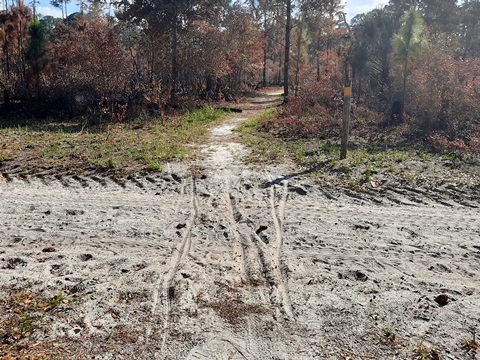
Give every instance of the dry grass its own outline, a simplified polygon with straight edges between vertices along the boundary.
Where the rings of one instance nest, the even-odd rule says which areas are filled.
[[[57,339],[49,337],[42,321],[45,316],[56,316],[56,310],[66,303],[72,303],[73,297],[67,298],[57,295],[51,298],[46,297],[43,293],[4,285],[1,288],[0,307],[2,311],[0,315],[0,359],[30,359],[34,360],[57,359],[65,358],[65,356],[71,352],[64,348],[64,343],[59,343]]]
[[[108,328],[98,327],[94,334],[82,333],[77,336],[55,334],[51,332],[51,324],[60,323],[77,328],[89,328],[88,324],[80,322],[75,314],[78,309],[74,306],[78,299],[73,295],[64,295],[60,293],[51,297],[47,292],[24,289],[18,289],[14,286],[2,285],[0,289],[0,348],[0,359],[11,360],[23,359],[34,360],[81,359],[91,358],[91,354],[129,354],[128,358],[134,358],[139,348],[137,342],[142,333],[130,325],[120,323]],[[140,293],[132,293],[126,297],[130,300],[144,295]],[[78,320],[65,322],[68,317],[73,315]]]
[[[242,289],[251,285],[240,283],[227,284],[223,283],[216,283],[217,287],[216,297],[221,299],[214,301],[207,301],[203,298],[203,294],[198,294],[197,303],[199,308],[208,308],[214,310],[218,315],[229,323],[233,325],[239,324],[251,315],[266,315],[270,310],[263,306],[256,304],[246,304],[241,298]]]
[[[265,307],[259,305],[253,304],[246,304],[238,300],[234,301],[230,300],[220,300],[213,302],[205,302],[200,304],[200,308],[209,308],[215,311],[220,317],[224,319],[229,323],[233,325],[239,324],[249,316],[256,314],[263,315],[269,312]]]
[[[467,339],[462,340],[462,345],[467,351],[472,353],[476,353],[476,351],[480,349],[480,345],[477,341],[477,332],[475,327],[471,327],[470,330],[471,337]]]

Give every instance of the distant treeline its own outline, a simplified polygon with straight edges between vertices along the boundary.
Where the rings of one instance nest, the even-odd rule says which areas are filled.
[[[219,0],[145,1],[141,0],[108,2],[108,8],[98,1],[82,1],[81,12],[67,15],[65,2],[55,0],[54,4],[62,9],[64,19],[42,16],[19,1],[0,12],[0,86],[4,100],[2,111],[9,116],[45,117],[86,115],[90,111],[101,111],[115,120],[135,117],[142,113],[162,113],[167,107],[194,106],[198,100],[216,101],[233,99],[241,93],[266,85],[284,85],[289,97],[285,116],[316,118],[318,124],[338,117],[342,104],[342,89],[346,68],[350,68],[353,84],[353,111],[360,109],[365,116],[382,117],[388,123],[407,123],[419,131],[440,130],[452,136],[470,133],[480,118],[478,105],[480,65],[480,5],[479,1],[422,0],[413,5],[408,1],[391,0],[388,5],[357,16],[347,25],[340,0],[261,0],[239,1]]]

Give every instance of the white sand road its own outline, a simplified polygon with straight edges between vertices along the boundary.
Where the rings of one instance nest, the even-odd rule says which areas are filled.
[[[415,359],[419,343],[435,348],[442,359],[479,359],[479,355],[465,350],[461,342],[472,337],[472,328],[480,329],[480,202],[476,196],[451,187],[434,190],[386,187],[358,193],[315,185],[295,173],[293,166],[251,171],[240,160],[246,150],[235,139],[231,129],[260,110],[274,95],[266,95],[264,100],[212,130],[211,141],[205,147],[206,158],[198,163],[202,176],[192,177],[179,165],[172,165],[167,173],[118,179],[98,175],[25,177],[6,176],[0,179],[0,285],[32,288],[48,294],[78,294],[80,301],[62,307],[35,324],[41,330],[33,334],[40,342],[47,337],[63,344],[61,358],[135,359]],[[56,252],[41,252],[45,247],[53,247]],[[436,298],[444,293],[445,303]]]

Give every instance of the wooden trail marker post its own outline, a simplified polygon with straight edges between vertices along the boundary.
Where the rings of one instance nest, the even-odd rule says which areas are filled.
[[[344,99],[343,110],[342,125],[341,142],[341,146],[340,161],[346,158],[348,147],[348,139],[350,123],[351,94],[351,81],[347,78],[345,83],[344,90]],[[348,62],[346,67],[348,68]]]

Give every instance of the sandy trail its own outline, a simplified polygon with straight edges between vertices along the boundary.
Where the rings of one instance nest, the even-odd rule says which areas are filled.
[[[33,288],[46,294],[79,294],[80,302],[62,307],[60,315],[43,318],[35,335],[40,342],[47,337],[64,343],[64,358],[94,356],[100,359],[414,359],[418,342],[437,349],[442,359],[477,358],[462,347],[462,341],[471,337],[471,327],[480,328],[480,213],[478,200],[447,184],[442,189],[380,188],[363,194],[312,185],[309,180],[289,175],[294,173],[292,168],[266,168],[260,172],[247,169],[240,160],[247,150],[237,140],[231,129],[273,103],[276,94],[266,94],[241,114],[233,116],[214,130],[204,149],[206,156],[196,165],[203,170],[194,178],[180,168],[173,173],[117,179],[89,176],[0,179],[0,281],[2,285]],[[442,294],[447,295],[447,304],[439,304],[435,299]],[[54,247],[56,252],[41,252],[46,247]]]

